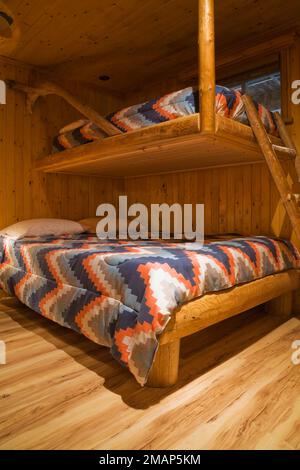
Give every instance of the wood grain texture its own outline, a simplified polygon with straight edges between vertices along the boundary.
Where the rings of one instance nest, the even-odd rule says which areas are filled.
[[[284,98],[284,102],[283,106],[289,107],[290,103],[289,87],[290,79],[286,77],[288,70],[286,66],[287,61],[280,59],[286,50],[290,50],[293,46],[297,37],[295,29],[285,34],[273,37],[267,40],[266,34],[256,37],[257,41],[253,42],[253,37],[249,40],[236,43],[231,46],[224,49],[216,48],[216,75],[217,83],[227,86],[232,80],[233,75],[244,76],[245,79],[256,69],[265,70],[265,73],[270,73],[270,67],[272,72],[281,66],[285,75],[282,82],[282,93]],[[163,80],[158,76],[147,82],[142,86],[128,92],[125,97],[125,104],[129,106],[134,102],[142,102],[154,97],[161,96],[177,89],[192,86],[198,86],[198,61],[180,68],[171,76],[165,75]]]
[[[125,180],[124,194],[128,194],[128,204],[139,202],[143,203],[150,209],[150,203],[157,204],[163,202],[170,204],[177,202],[181,204],[187,203],[194,204],[205,203],[205,233],[237,233],[245,235],[274,235],[288,238],[292,236],[293,241],[297,240],[293,235],[292,228],[266,164],[261,164],[249,164],[230,167],[210,169],[136,178],[130,178]],[[294,165],[292,161],[284,163],[284,167],[287,174],[291,174],[296,171]],[[295,193],[299,192],[299,184],[292,189]]]
[[[68,77],[97,84],[104,89],[112,89],[124,93],[144,87],[160,77],[173,78],[179,72],[183,74],[192,66],[196,72],[197,66],[198,1],[194,0],[149,0],[143,3],[139,0],[100,0],[87,0],[84,4],[78,0],[73,0],[71,14],[67,0],[54,0],[50,2],[10,0],[3,2],[8,5],[18,24],[20,36],[13,50],[4,44],[1,53],[49,70],[57,77]],[[287,0],[283,10],[281,0],[226,0],[226,2],[216,1],[216,36],[217,52],[228,52],[233,46],[238,47],[245,41],[251,41],[251,45],[260,38],[269,41],[281,32],[290,31],[299,23],[299,7],[298,0]],[[109,76],[110,80],[102,82],[97,78],[101,75]]]
[[[265,305],[265,309],[271,314],[281,316],[286,320],[287,318],[291,316],[294,310],[293,307],[293,301],[294,297],[293,292],[288,292],[284,294],[271,300]],[[297,305],[296,303],[296,307],[297,309]]]
[[[136,202],[205,202],[206,206],[205,222],[207,232],[219,232],[233,231],[245,234],[265,234],[272,233],[286,237],[291,235],[291,228],[277,193],[264,165],[247,165],[238,167],[188,172],[157,177],[133,178],[124,183],[96,178],[51,174],[40,175],[31,171],[37,157],[43,157],[49,153],[52,138],[60,127],[78,117],[68,105],[56,98],[43,99],[35,116],[31,119],[24,116],[25,104],[21,95],[9,91],[9,105],[0,107],[0,128],[4,130],[0,146],[2,169],[0,173],[0,228],[17,220],[34,216],[58,216],[78,218],[94,215],[95,207],[101,202],[116,202],[118,194],[124,194],[128,191],[129,199]],[[291,42],[291,34],[286,37],[265,43],[262,49],[250,44],[243,57],[246,61],[255,63],[255,53],[267,54],[283,47],[289,50],[289,64],[284,69],[283,81],[288,88],[292,79],[298,79],[300,71],[299,40]],[[116,98],[99,92],[99,89],[83,87],[74,82],[74,91],[78,97],[82,97],[102,111],[104,103],[107,110],[117,109],[121,104]],[[32,72],[29,68],[10,59],[0,58],[1,79],[15,79],[26,81]],[[145,85],[143,92],[130,93],[121,100],[127,104],[141,101],[142,99],[170,91],[169,81],[165,78],[158,83],[151,80],[151,94]],[[293,123],[289,126],[299,151],[299,138],[300,106],[290,105],[290,95],[285,93],[283,102],[291,108],[290,113]],[[226,141],[222,149],[221,157],[228,159],[232,153],[231,147],[225,155]],[[238,59],[228,48],[226,62]],[[220,125],[218,130],[225,139],[227,130]],[[179,79],[172,77],[174,89],[178,89]],[[127,156],[123,164],[135,165]],[[179,154],[180,163],[179,168],[186,163]],[[292,165],[287,164],[286,168],[289,172],[293,171]],[[239,150],[237,146],[233,152],[240,158]],[[299,188],[292,191],[298,194]],[[210,164],[210,155],[207,159]]]
[[[289,127],[289,131],[294,143],[296,146],[299,156],[300,150],[300,106],[292,102],[290,93],[291,91],[291,85],[294,80],[299,80],[300,74],[300,39],[297,35],[293,44],[289,48],[288,61],[288,65],[285,69],[284,84],[285,84],[288,96],[286,98],[285,107],[288,111],[288,117],[291,121]]]
[[[42,98],[37,105],[33,115],[29,116],[26,110],[25,94],[7,89],[7,105],[0,105],[0,127],[1,131],[0,144],[0,228],[26,218],[51,216],[78,219],[91,215],[95,215],[96,207],[103,201],[114,201],[116,196],[121,189],[118,182],[80,176],[52,175],[43,175],[34,171],[35,158],[50,152],[53,137],[62,126],[82,116],[59,98],[51,97]],[[93,88],[85,87],[73,83],[74,92],[104,113],[119,106],[115,98],[104,96]],[[0,79],[19,80],[25,84],[34,73],[31,68],[0,58]]]
[[[286,127],[283,119],[279,113],[275,113],[274,115],[281,139],[285,145],[287,147],[295,152],[295,166],[298,179],[299,182],[300,180],[300,157],[297,153],[297,149],[295,144],[291,136]]]
[[[281,316],[285,319],[291,315],[293,310],[293,292],[299,290],[299,271],[291,270],[270,276],[223,291],[207,294],[200,298],[185,304],[177,309],[172,316],[165,330],[159,338],[159,345],[149,377],[147,385],[151,387],[168,387],[174,385],[177,381],[178,375],[180,342],[181,338],[191,335],[219,322],[266,303],[266,309],[272,314]]]
[[[300,319],[295,317],[283,324],[279,319],[260,310],[225,321],[187,339],[182,340],[179,383],[170,389],[140,388],[133,378],[112,359],[108,351],[77,335],[44,319],[17,303],[14,298],[0,301],[0,335],[7,345],[7,365],[1,366],[0,381],[0,449],[300,449],[299,428],[300,406],[299,394],[300,386],[299,366],[294,366],[291,361],[291,343],[300,337]]]
[[[284,206],[300,244],[300,210],[298,204],[293,195],[291,186],[288,180],[284,170],[272,145],[263,124],[255,107],[252,97],[245,95],[242,98],[251,127],[257,139],[258,144],[269,168],[271,174],[279,193]]]
[[[109,122],[106,118],[102,116],[89,105],[79,99],[71,93],[69,91],[53,81],[47,81],[41,80],[30,86],[17,82],[11,82],[7,84],[13,89],[20,91],[26,94],[28,112],[32,114],[34,106],[38,98],[50,95],[55,95],[65,100],[69,105],[83,116],[97,125],[105,134],[109,136],[121,134],[121,131],[115,126]]]
[[[190,169],[250,163],[264,160],[261,152],[254,138],[250,127],[228,118],[220,115],[215,115],[216,127],[216,133],[199,132],[199,114],[194,114],[152,126],[135,130],[121,135],[109,137],[89,144],[47,156],[38,160],[36,164],[37,171],[70,173],[121,178],[140,175],[165,173]],[[281,140],[276,137],[270,136],[271,142],[280,146]],[[277,154],[283,159],[291,159],[289,155],[284,151]]]

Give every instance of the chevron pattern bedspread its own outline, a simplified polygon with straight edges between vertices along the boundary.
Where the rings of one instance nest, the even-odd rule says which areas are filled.
[[[106,117],[108,120],[123,132],[128,132],[145,127],[161,123],[181,117],[194,114],[199,111],[199,95],[198,90],[189,87],[182,90],[168,94],[162,97],[140,104],[128,107]],[[52,149],[56,152],[71,148],[103,138],[103,134],[96,125],[88,121],[84,122],[66,133],[62,131],[54,140]],[[216,113],[238,121],[245,124],[249,124],[240,92],[232,89],[221,86],[216,86]],[[273,114],[260,104],[255,104],[268,133],[272,135],[277,135],[277,129]]]
[[[198,244],[170,243],[151,241],[136,242],[126,241],[99,241],[95,236],[83,235],[57,239],[50,237],[16,240],[0,237],[0,286],[36,312],[64,326],[81,333],[94,342],[109,347],[114,358],[129,368],[141,385],[145,384],[158,346],[158,337],[163,331],[173,311],[180,305],[206,293],[225,289],[288,269],[300,267],[300,255],[291,242],[263,237],[244,238],[210,243],[201,248]]]

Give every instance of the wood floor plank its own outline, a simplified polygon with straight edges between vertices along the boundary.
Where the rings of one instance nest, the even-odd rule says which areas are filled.
[[[179,383],[169,389],[140,388],[132,376],[111,358],[109,351],[66,329],[52,323],[19,304],[16,300],[2,295],[0,302],[0,340],[5,340],[7,347],[7,365],[0,365],[0,449],[300,449],[300,367],[291,363],[291,343],[300,337],[300,318],[294,317],[282,324],[278,318],[257,309],[216,325],[182,341]]]

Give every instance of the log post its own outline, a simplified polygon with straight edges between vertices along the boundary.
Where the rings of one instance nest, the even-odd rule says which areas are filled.
[[[8,297],[9,296],[5,291],[0,288],[0,300]]]
[[[159,388],[162,387],[168,387],[173,385],[177,382],[178,376],[179,359],[180,345],[180,341],[179,339],[172,342],[162,345],[160,345],[155,358],[154,363],[150,372],[146,386]]]
[[[204,133],[215,134],[215,88],[216,84],[215,71],[215,39],[214,16],[214,0],[199,0],[199,73],[199,102],[200,124],[200,131]]]

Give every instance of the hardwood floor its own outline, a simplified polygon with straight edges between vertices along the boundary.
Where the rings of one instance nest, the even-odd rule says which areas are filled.
[[[23,307],[15,299],[3,297],[0,301],[0,339],[7,344],[7,365],[0,365],[0,449],[300,449],[300,367],[291,363],[291,343],[300,337],[300,319],[295,317],[281,324],[279,319],[257,309],[217,325],[182,341],[178,384],[170,389],[141,389],[127,371],[122,369],[111,357],[108,350],[100,347],[70,331],[56,325]]]

